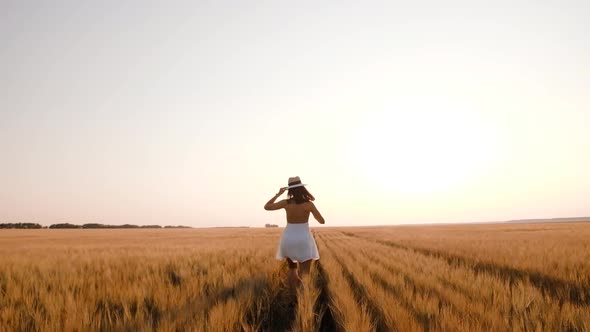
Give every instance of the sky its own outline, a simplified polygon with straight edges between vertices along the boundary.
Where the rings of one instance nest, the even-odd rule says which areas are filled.
[[[329,226],[491,221],[515,219],[590,216],[590,3],[586,1],[99,1],[2,1],[0,8],[0,222],[143,224],[210,226],[262,226],[266,223],[285,224],[284,211],[264,211],[265,204],[291,176],[301,176]]]

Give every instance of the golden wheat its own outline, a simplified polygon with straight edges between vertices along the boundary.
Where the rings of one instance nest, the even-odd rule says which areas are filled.
[[[323,228],[313,230],[322,258],[312,266],[311,273],[297,293],[290,292],[285,282],[288,266],[273,259],[282,229],[237,229],[25,230],[4,230],[0,232],[0,331],[80,331],[144,330],[183,331],[448,331],[590,331],[590,223],[563,224]]]

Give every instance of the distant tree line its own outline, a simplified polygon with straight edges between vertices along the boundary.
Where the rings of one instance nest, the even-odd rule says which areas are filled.
[[[0,225],[0,229],[39,229],[44,227],[37,223],[3,223],[1,224]]]
[[[51,224],[48,228],[53,229],[122,229],[145,228],[150,228],[154,229],[159,228],[192,228],[188,226],[165,226],[163,227],[159,225],[134,225],[130,224],[118,225],[113,225],[94,223],[89,223],[81,225],[72,224],[68,223],[60,223],[56,224]],[[47,228],[41,225],[37,223],[0,223],[0,229],[36,229]]]
[[[68,223],[62,223],[58,224],[53,224],[48,227],[54,229],[118,229],[141,228],[163,228],[159,225],[135,225],[131,224],[117,225],[112,225],[96,223],[89,223],[81,225],[72,224]]]

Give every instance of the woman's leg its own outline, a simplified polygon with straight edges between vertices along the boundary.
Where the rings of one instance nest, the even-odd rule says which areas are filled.
[[[297,286],[301,283],[301,280],[298,274],[297,267],[297,263],[293,262],[291,259],[287,258],[287,261],[289,265],[289,269],[288,280],[289,285],[292,290],[295,290]]]
[[[300,263],[300,267],[301,277],[305,277],[309,275],[312,261],[311,259]]]

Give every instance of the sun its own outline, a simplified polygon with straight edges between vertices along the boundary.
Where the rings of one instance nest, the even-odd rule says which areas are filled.
[[[484,172],[495,152],[494,139],[488,124],[478,118],[476,112],[439,102],[434,104],[422,105],[415,103],[410,107],[371,115],[366,119],[353,139],[353,147],[357,171],[364,178],[385,191],[393,191],[401,193],[424,193],[447,192],[459,188]]]

